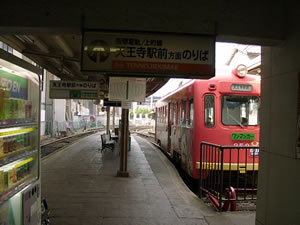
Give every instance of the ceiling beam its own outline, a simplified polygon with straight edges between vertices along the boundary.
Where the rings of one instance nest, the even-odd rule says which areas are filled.
[[[55,41],[58,45],[68,57],[74,57],[74,53],[73,51],[68,44],[61,36],[55,35],[54,38]]]
[[[42,69],[29,63],[26,61],[14,55],[7,52],[2,49],[0,49],[0,58],[11,63],[23,68],[34,73],[41,75],[42,73]]]
[[[16,37],[7,35],[3,35],[1,36],[0,37],[0,41],[4,42],[6,44],[16,50],[20,52],[21,52],[26,49],[25,45],[18,39]]]
[[[47,45],[36,36],[30,35],[27,36],[32,40],[33,40],[33,44],[37,46],[41,51],[45,53],[49,53],[49,49]]]
[[[80,59],[72,57],[60,55],[49,53],[45,53],[37,51],[28,50],[24,50],[22,53],[30,55],[34,55],[38,56],[54,58],[61,59],[68,61],[80,62]]]

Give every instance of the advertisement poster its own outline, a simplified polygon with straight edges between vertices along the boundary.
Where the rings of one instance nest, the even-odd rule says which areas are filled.
[[[1,90],[5,90],[8,92],[7,95],[8,97],[13,98],[27,100],[27,87],[28,89],[27,79],[17,75],[12,74],[2,70],[0,70],[0,88]]]
[[[7,124],[23,123],[30,120],[30,114],[32,106],[30,101],[28,101],[28,80],[24,77],[19,76],[0,69],[0,125]]]

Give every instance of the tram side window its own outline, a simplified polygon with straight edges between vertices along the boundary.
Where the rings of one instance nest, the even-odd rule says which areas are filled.
[[[192,126],[193,125],[194,115],[194,106],[193,99],[190,99],[189,102],[189,125]]]
[[[163,110],[162,119],[162,123],[166,122],[164,121],[165,119],[165,107],[163,107],[162,110]]]
[[[215,103],[214,96],[212,95],[206,95],[204,99],[205,117],[205,126],[208,127],[213,127],[215,124]]]
[[[159,121],[161,124],[162,114],[162,108],[160,108],[159,111]]]
[[[173,125],[176,125],[176,103],[171,104],[173,105]]]
[[[181,117],[182,115],[181,120],[181,124],[184,125],[185,125],[186,121],[186,101],[185,99],[182,103],[182,112]]]
[[[180,104],[178,101],[177,106],[177,115],[176,119],[177,117],[176,121],[177,120],[176,124],[179,125],[180,121],[180,112],[181,114],[180,108]]]
[[[168,117],[168,106],[165,106],[165,115],[164,120],[166,121],[164,121],[167,125]]]

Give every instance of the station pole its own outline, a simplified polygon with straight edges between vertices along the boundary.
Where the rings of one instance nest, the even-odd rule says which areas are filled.
[[[129,109],[122,109],[122,118],[121,129],[120,148],[120,168],[116,175],[119,177],[128,177],[129,175],[129,174],[127,170],[127,161],[128,143],[128,122]]]
[[[110,108],[108,105],[106,108],[107,115],[106,128],[106,134],[108,135],[109,134],[110,126]]]
[[[115,128],[115,107],[113,107],[112,110],[113,117],[112,124],[112,129],[114,132]]]

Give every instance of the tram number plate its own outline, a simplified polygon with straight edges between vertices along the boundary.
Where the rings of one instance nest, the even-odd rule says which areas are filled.
[[[259,149],[251,149],[250,151],[250,155],[253,156],[258,156],[259,154]]]
[[[254,133],[232,133],[232,135],[231,139],[234,140],[254,140],[254,135],[255,137]]]

